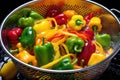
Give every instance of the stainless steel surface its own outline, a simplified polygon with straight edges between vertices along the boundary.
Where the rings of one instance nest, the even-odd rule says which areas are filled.
[[[103,6],[93,1],[88,1],[72,0],[43,0],[45,1],[42,0],[38,1],[31,1],[24,4],[20,6],[14,10],[6,17],[2,23],[0,33],[1,43],[4,50],[13,60],[17,67],[19,71],[23,74],[29,79],[33,80],[34,79],[44,79],[59,80],[63,80],[67,78],[67,79],[78,80],[82,79],[83,80],[88,80],[92,79],[97,76],[101,74],[105,71],[109,64],[111,60],[116,54],[119,50],[120,44],[120,23],[118,19],[110,10]],[[69,70],[61,71],[63,70],[57,71],[59,70],[54,70],[42,69],[37,67],[31,66],[22,62],[14,57],[9,51],[9,47],[6,39],[2,37],[3,35],[3,31],[6,30],[7,30],[15,24],[8,24],[12,26],[7,27],[8,23],[7,20],[13,15],[18,13],[20,9],[25,8],[30,8],[41,13],[43,15],[45,15],[46,12],[49,7],[53,6],[51,7],[61,6],[61,10],[73,9],[77,11],[80,14],[84,16],[85,15],[90,12],[94,12],[96,15],[97,16],[101,17],[103,26],[103,32],[108,33],[112,36],[114,51],[114,53],[106,59],[103,61],[93,66],[82,69],[73,70]],[[62,2],[63,1],[63,3],[61,4],[58,3]]]

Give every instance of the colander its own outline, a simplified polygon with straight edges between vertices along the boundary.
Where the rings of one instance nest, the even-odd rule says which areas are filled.
[[[30,1],[20,6],[15,9],[9,14],[8,15],[3,21],[1,25],[0,34],[1,44],[3,48],[3,49],[13,61],[18,69],[19,72],[25,77],[30,80],[66,80],[64,79],[71,80],[89,80],[93,79],[97,76],[101,75],[106,69],[108,67],[111,60],[117,53],[119,51],[120,43],[120,23],[117,17],[107,8],[100,4],[93,1],[77,0],[37,0],[39,1],[35,0],[34,1]],[[29,65],[19,60],[12,55],[9,51],[10,46],[9,45],[7,37],[6,38],[7,30],[9,30],[13,25],[15,26],[14,22],[11,22],[12,15],[13,16],[15,16],[21,9],[26,8],[30,8],[35,11],[39,12],[41,15],[45,16],[46,14],[46,13],[50,7],[55,8],[57,7],[60,8],[61,11],[70,10],[70,9],[74,10],[79,14],[83,15],[83,16],[90,12],[93,12],[95,16],[96,16],[100,17],[102,21],[103,29],[101,33],[106,33],[110,34],[113,42],[112,41],[112,45],[114,49],[114,53],[107,57],[109,58],[107,58],[101,62],[95,65],[81,69],[69,70],[57,70],[41,69],[41,68]]]

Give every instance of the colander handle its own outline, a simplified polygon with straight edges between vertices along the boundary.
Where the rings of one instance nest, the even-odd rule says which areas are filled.
[[[113,8],[109,10],[114,11],[116,11],[114,12],[120,13],[120,11],[117,9]]]
[[[118,18],[120,22],[120,10],[113,8],[111,9],[110,10],[115,13],[118,17]]]

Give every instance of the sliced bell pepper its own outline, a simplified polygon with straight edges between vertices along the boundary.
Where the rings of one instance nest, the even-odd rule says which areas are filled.
[[[91,66],[96,64],[100,62],[106,58],[106,56],[105,55],[101,53],[102,54],[97,53],[93,53],[90,58],[88,62],[88,66]]]
[[[96,41],[100,43],[103,47],[103,48],[108,49],[110,46],[111,38],[109,34],[99,34],[95,35],[95,37]]]
[[[74,15],[74,17],[73,15],[71,19],[68,23],[68,25],[71,29],[76,30],[80,30],[86,25],[86,21],[84,19],[82,15]]]
[[[72,62],[71,64],[71,59],[68,57],[67,57],[63,59],[52,67],[54,68],[52,69],[57,70],[66,70],[73,69],[74,68]]]
[[[84,40],[81,39],[77,37],[71,37],[67,39],[65,43],[68,48],[69,52],[73,53],[77,53],[81,52],[84,46]]]
[[[27,49],[31,49],[33,46],[35,42],[36,33],[34,29],[31,27],[28,27],[24,28],[24,29],[20,37],[20,41],[23,47]]]
[[[43,37],[43,41],[42,45],[34,46],[34,50],[35,56],[37,60],[38,64],[38,66],[42,66],[54,60],[55,52],[53,46],[51,42],[44,43],[44,39]]]

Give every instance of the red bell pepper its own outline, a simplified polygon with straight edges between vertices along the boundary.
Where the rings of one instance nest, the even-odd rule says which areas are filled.
[[[20,28],[16,28],[14,29],[13,29],[9,31],[8,31],[7,35],[9,40],[11,44],[17,44],[19,42],[18,39],[22,32],[22,29]]]
[[[95,45],[90,41],[89,41],[87,42],[86,42],[82,52],[78,54],[78,64],[82,66],[87,66],[89,60],[92,53],[94,53],[96,49]],[[81,63],[82,63],[82,64],[81,65]]]
[[[58,25],[66,24],[67,22],[67,16],[64,14],[62,13],[54,17]]]
[[[93,40],[94,38],[94,31],[92,30],[86,29],[88,30],[81,31],[78,33],[83,34],[87,36],[87,40]]]
[[[54,17],[61,13],[61,12],[60,8],[50,8],[47,12],[46,17]]]

